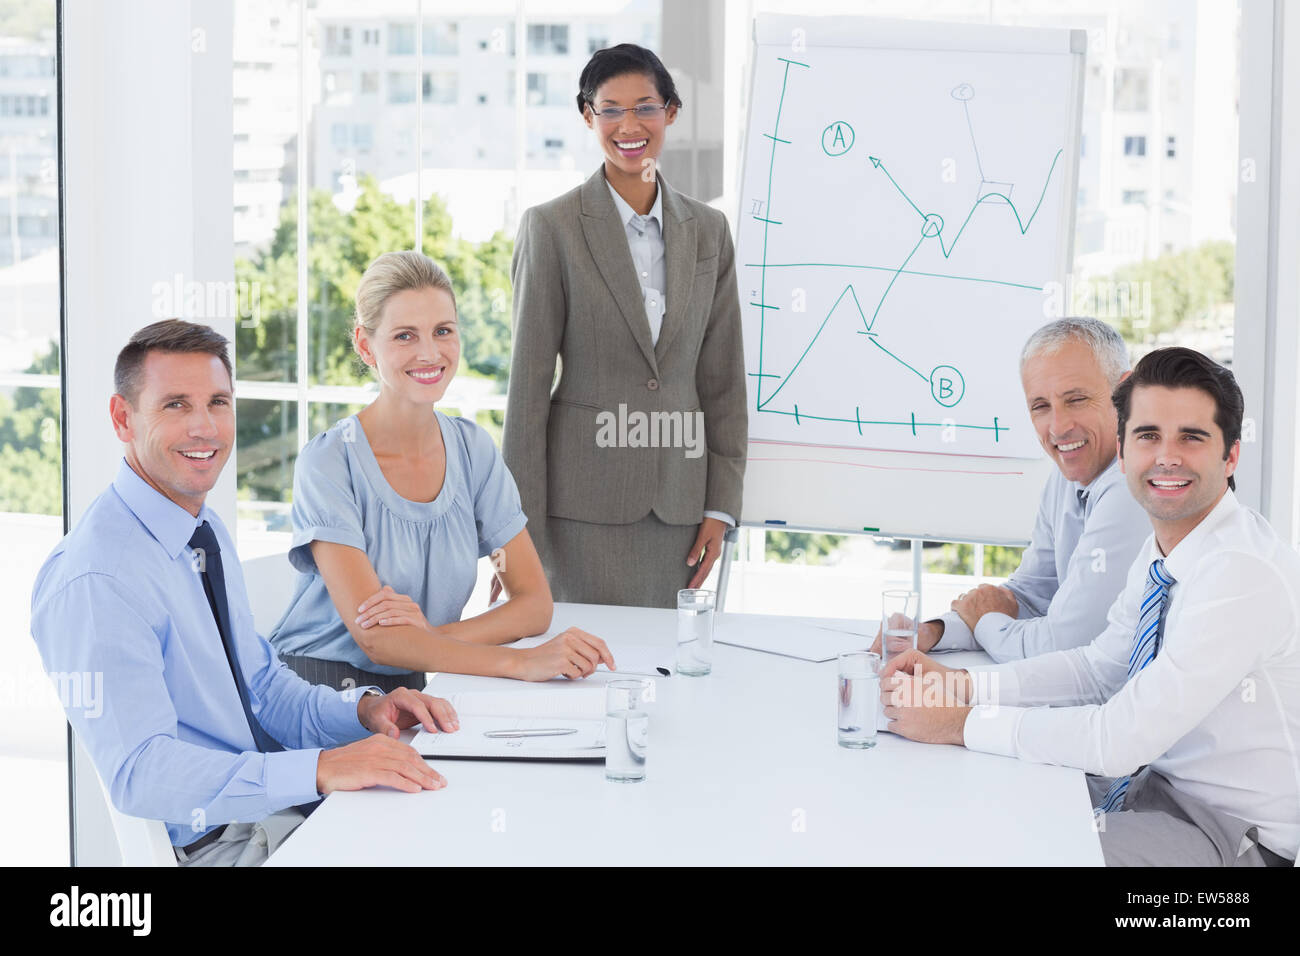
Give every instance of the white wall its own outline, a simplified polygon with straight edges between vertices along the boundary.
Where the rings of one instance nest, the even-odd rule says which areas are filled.
[[[63,88],[66,350],[67,479],[72,523],[114,478],[123,451],[107,419],[114,357],[134,331],[158,319],[153,307],[156,283],[171,283],[178,272],[185,281],[233,281],[232,196],[231,11],[225,0],[66,0],[64,5]],[[115,863],[116,850],[93,769],[81,753],[75,762],[78,864]],[[235,522],[235,474],[230,466],[209,497],[209,503],[233,530]],[[234,318],[195,316],[233,340]]]

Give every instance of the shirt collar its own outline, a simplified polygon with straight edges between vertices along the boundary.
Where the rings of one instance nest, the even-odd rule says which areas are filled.
[[[632,217],[638,215],[635,211],[618,193],[606,179],[606,184],[618,212],[620,220],[626,227]],[[662,234],[663,229],[662,206],[662,189],[657,183],[655,199],[651,209],[646,218],[657,220]]]
[[[1067,482],[1074,498],[1078,500],[1080,490],[1084,492],[1089,502],[1095,500],[1096,496],[1102,491],[1118,481],[1123,481],[1123,475],[1120,469],[1119,459],[1117,455],[1106,468],[1089,483],[1085,484],[1075,481]]]
[[[195,529],[205,520],[210,520],[209,510],[205,503],[197,518],[153,488],[123,459],[113,483],[113,487],[123,502],[159,543],[170,558],[175,559],[187,545]]]
[[[1206,538],[1219,526],[1239,510],[1241,506],[1232,490],[1228,489],[1210,513],[1177,544],[1169,554],[1163,557],[1169,572],[1177,581],[1190,573],[1198,560]],[[1150,560],[1162,558],[1158,543],[1152,534]]]

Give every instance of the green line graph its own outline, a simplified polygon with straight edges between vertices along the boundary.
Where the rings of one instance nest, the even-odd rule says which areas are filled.
[[[949,418],[941,422],[918,422],[914,410],[907,421],[892,419],[862,420],[860,405],[851,417],[812,414],[799,408],[797,395],[790,409],[770,407],[811,354],[834,315],[843,307],[861,328],[856,329],[882,354],[928,384],[932,400],[944,408],[954,408],[966,394],[963,374],[952,365],[937,365],[929,374],[883,344],[877,324],[890,313],[885,306],[901,277],[989,284],[1028,291],[1042,291],[1040,285],[983,277],[907,268],[929,240],[933,240],[944,261],[948,261],[980,208],[1007,206],[1022,237],[1030,229],[1042,208],[1064,150],[1057,149],[1047,168],[1036,202],[1026,216],[1012,198],[1015,183],[986,179],[970,109],[975,90],[965,82],[954,87],[951,96],[961,102],[980,178],[979,190],[955,233],[948,240],[943,217],[937,213],[926,213],[918,201],[895,175],[880,156],[868,155],[871,169],[879,172],[920,219],[919,235],[898,266],[837,262],[768,262],[771,228],[783,226],[790,213],[778,214],[772,205],[778,146],[796,145],[793,134],[780,135],[779,126],[790,85],[792,66],[811,69],[811,65],[779,57],[775,58],[784,64],[773,129],[762,135],[771,141],[765,202],[754,200],[750,218],[763,224],[762,261],[745,265],[759,270],[759,288],[751,305],[759,309],[758,369],[748,373],[755,381],[755,412],[793,417],[797,425],[805,420],[851,424],[862,434],[862,425],[906,427],[916,436],[918,428],[940,427],[969,429],[990,433],[996,443],[1009,428],[993,417],[992,424],[958,423]],[[767,311],[780,315],[780,308],[768,301],[767,269],[816,268],[877,271],[890,273],[883,291],[871,306],[870,318],[852,281],[845,284],[789,370],[782,375],[768,371],[764,363]],[[823,131],[819,149],[829,157],[844,154],[826,150],[825,136],[837,126],[834,122]],[[764,379],[776,379],[775,386],[765,396]]]

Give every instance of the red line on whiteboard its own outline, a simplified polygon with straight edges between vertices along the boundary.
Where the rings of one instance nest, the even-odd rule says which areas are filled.
[[[994,455],[982,455],[969,452],[959,452],[913,451],[865,446],[796,442],[750,438],[748,442],[752,445],[767,445],[783,447],[878,452],[897,454],[918,454],[949,458],[985,458],[995,460],[1006,460],[1008,456]]]
[[[922,468],[914,467],[877,465],[821,459],[801,458],[762,458],[750,457],[746,461],[755,462],[787,462],[810,463],[837,465],[885,470],[890,470],[914,472],[932,472],[944,474],[963,474],[1005,476],[1017,476],[1024,475],[1024,471],[983,471],[956,469]]]

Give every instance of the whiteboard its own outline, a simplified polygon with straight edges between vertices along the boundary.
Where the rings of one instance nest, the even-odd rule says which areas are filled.
[[[1083,31],[826,17],[757,17],[737,233],[737,272],[743,315],[749,415],[749,451],[741,522],[746,525],[1019,544],[1029,539],[1040,491],[1051,469],[1030,423],[1019,378],[1019,352],[1030,333],[1050,319],[1071,260],[1085,56]]]

